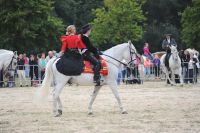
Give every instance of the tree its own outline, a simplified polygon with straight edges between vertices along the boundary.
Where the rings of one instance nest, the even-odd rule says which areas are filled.
[[[144,35],[143,42],[145,41],[149,42],[149,43],[151,47],[151,51],[158,51],[162,50],[161,45],[162,41],[164,37],[164,34],[169,33],[171,33],[176,40],[178,44],[178,48],[182,48],[181,49],[185,46],[181,43],[180,35],[181,25],[180,23],[181,17],[178,12],[182,12],[187,6],[191,4],[191,0],[146,0],[148,1],[144,4],[142,9],[143,9],[147,18],[147,26],[145,30],[146,31]]]
[[[84,25],[92,21],[93,18],[94,20],[94,15],[92,14],[92,10],[102,6],[103,4],[103,0],[56,0],[55,5],[55,10],[57,15],[64,21],[65,25],[69,25],[74,24],[77,28],[79,32],[80,30],[80,28]]]
[[[200,39],[199,41],[200,35],[200,1],[198,0],[193,0],[193,2],[191,6],[186,8],[182,14],[182,20],[181,18],[182,27],[182,31],[181,33],[183,41],[188,47],[196,48],[196,49],[200,50]]]
[[[94,11],[96,17],[92,22],[93,27],[92,35],[92,39],[94,43],[104,49],[109,47],[120,43],[127,42],[128,40],[137,41],[142,38],[143,34],[143,29],[145,18],[141,9],[141,4],[137,3],[137,1],[135,0],[104,0],[104,6],[103,8],[99,8]]]
[[[32,0],[15,0],[14,2],[11,0],[5,0],[0,3],[1,10],[0,15],[0,44],[1,48],[17,50],[21,51],[42,50],[46,50],[54,48],[59,42],[59,37],[63,28],[62,21],[59,19],[51,15],[53,3],[53,0],[36,0],[38,1]]]

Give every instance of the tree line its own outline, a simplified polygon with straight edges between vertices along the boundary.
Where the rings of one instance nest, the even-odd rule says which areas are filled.
[[[61,45],[60,38],[61,35],[65,34],[65,28],[67,25],[74,24],[77,28],[79,34],[82,26],[88,23],[92,24],[92,36],[91,34],[92,43],[97,46],[101,51],[120,43],[126,42],[130,39],[139,50],[143,47],[143,42],[147,41],[150,44],[152,52],[161,50],[161,42],[165,33],[171,33],[178,43],[180,50],[189,47],[200,49],[200,42],[198,38],[200,37],[200,0],[36,0],[0,0],[0,47],[6,49],[17,50],[21,52],[28,52],[26,53],[46,51],[52,49],[59,50]]]

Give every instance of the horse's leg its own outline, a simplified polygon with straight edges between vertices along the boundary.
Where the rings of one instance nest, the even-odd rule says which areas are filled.
[[[110,87],[114,95],[117,100],[119,106],[122,114],[127,114],[127,112],[122,105],[121,101],[117,88],[117,82],[113,82],[109,84]]]
[[[173,82],[169,82],[172,84],[170,85],[175,85],[175,74],[173,70],[171,70],[171,81]]]
[[[61,115],[62,115],[62,111],[63,107],[60,99],[60,97],[59,95],[57,100],[58,104],[57,102],[58,113]]]
[[[99,91],[102,86],[95,86],[94,90],[91,96],[91,97],[88,108],[88,115],[92,115],[93,114],[92,111],[92,106],[97,95]]]
[[[65,80],[57,82],[56,83],[56,84],[53,91],[53,115],[56,117],[60,116],[61,114],[62,116],[62,106],[59,96],[67,81]]]
[[[163,67],[164,71],[166,75],[166,86],[168,83],[169,77],[168,79],[169,75],[168,71],[166,67]]]
[[[179,71],[180,85],[183,86],[183,79],[182,72],[182,68],[180,68]]]

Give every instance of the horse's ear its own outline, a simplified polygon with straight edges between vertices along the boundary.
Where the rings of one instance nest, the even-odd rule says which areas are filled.
[[[17,56],[17,51],[14,51],[14,55]]]
[[[129,40],[128,43],[131,44],[132,44],[131,40]]]

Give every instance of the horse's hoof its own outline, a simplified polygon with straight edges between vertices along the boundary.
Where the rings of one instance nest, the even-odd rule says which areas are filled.
[[[62,115],[62,110],[59,109],[58,112],[58,114]]]
[[[93,112],[88,112],[88,115],[93,115]]]
[[[123,111],[122,114],[128,114],[128,112],[127,111]]]
[[[58,113],[54,115],[54,117],[58,117],[62,115]]]

